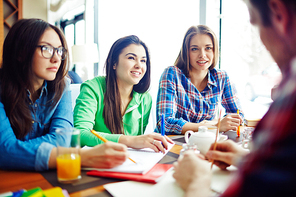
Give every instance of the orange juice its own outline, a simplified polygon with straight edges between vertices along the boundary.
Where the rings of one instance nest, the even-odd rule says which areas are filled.
[[[81,158],[79,154],[71,153],[67,154],[59,155],[57,158],[57,176],[60,182],[65,182],[73,180],[76,180],[81,178],[80,173],[81,175]]]

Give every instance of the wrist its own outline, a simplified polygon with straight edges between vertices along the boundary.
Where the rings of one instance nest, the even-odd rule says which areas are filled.
[[[81,166],[86,166],[88,165],[84,162],[88,160],[86,158],[87,156],[87,152],[86,148],[81,148],[80,151],[81,162]]]
[[[57,152],[57,148],[55,147],[53,148],[52,149],[50,155],[50,157],[48,163],[48,168],[52,169],[55,168],[56,168],[56,162]]]
[[[119,138],[118,143],[120,143],[126,145],[128,147],[130,147],[131,142],[132,144],[133,138],[136,136],[131,136],[121,135]]]

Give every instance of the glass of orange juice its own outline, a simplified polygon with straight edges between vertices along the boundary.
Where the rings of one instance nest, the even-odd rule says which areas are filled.
[[[77,181],[82,178],[81,177],[81,167],[80,144],[80,132],[78,129],[72,128],[60,128],[56,130],[57,155],[57,177],[59,182],[64,183],[72,183]]]

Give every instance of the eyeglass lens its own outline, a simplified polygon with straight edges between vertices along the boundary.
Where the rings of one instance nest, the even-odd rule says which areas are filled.
[[[64,60],[66,56],[66,49],[65,51],[64,47],[54,48],[53,46],[47,45],[45,45],[41,47],[42,53],[45,58],[51,58],[55,55],[54,54],[56,50],[59,57],[60,56],[62,60]]]

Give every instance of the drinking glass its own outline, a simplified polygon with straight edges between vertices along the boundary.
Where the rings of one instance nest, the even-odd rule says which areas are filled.
[[[80,144],[80,132],[78,129],[72,128],[62,128],[56,130],[57,155],[57,177],[59,182],[64,183],[72,183],[77,181],[82,178],[81,177],[81,167]]]
[[[245,127],[243,131],[242,132],[242,147],[246,149],[251,149],[252,147],[252,136],[254,129],[254,128],[249,127]]]

